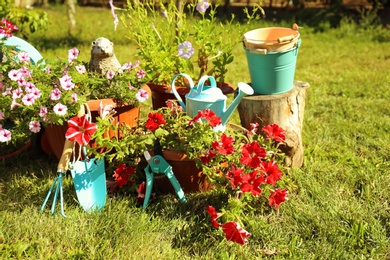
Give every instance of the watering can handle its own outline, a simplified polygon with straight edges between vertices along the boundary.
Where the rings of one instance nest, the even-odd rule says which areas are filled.
[[[184,108],[185,108],[185,105],[183,101],[177,91],[175,87],[175,82],[178,77],[181,76],[185,77],[188,81],[190,85],[190,88],[193,89],[194,87],[194,83],[193,81],[187,74],[183,73],[178,73],[180,74],[176,74],[173,78],[171,84],[172,91],[176,98],[179,102],[180,105]]]
[[[197,89],[198,94],[200,94],[202,92],[204,85],[205,81],[209,79],[210,81],[211,88],[212,87],[216,87],[217,85],[216,86],[216,81],[214,77],[213,76],[209,76],[205,75],[204,77],[203,75],[199,81]]]

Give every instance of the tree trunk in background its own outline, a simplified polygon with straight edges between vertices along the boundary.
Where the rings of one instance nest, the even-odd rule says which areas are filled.
[[[276,123],[286,131],[286,138],[285,145],[280,147],[285,154],[285,165],[289,167],[300,167],[303,165],[304,155],[302,140],[302,129],[305,103],[306,91],[309,87],[309,83],[295,80],[293,89],[285,93],[272,95],[257,95],[247,96],[243,98],[238,107],[238,111],[240,116],[242,126],[250,130],[250,123],[259,123],[258,134],[264,126]]]
[[[75,7],[74,0],[66,0],[67,7],[68,11],[68,15],[70,27],[70,31],[71,30],[75,28],[76,28],[76,23],[75,16],[76,12]]]

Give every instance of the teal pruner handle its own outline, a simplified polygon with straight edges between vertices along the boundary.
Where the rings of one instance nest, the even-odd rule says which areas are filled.
[[[150,171],[150,167],[149,165],[144,169],[146,176],[146,187],[145,196],[143,204],[143,208],[144,210],[147,206],[149,202],[153,186],[154,176],[154,175],[153,171]]]
[[[185,197],[184,192],[181,187],[181,186],[173,173],[172,169],[171,165],[165,174],[171,183],[177,194],[181,202],[187,202],[186,198]]]

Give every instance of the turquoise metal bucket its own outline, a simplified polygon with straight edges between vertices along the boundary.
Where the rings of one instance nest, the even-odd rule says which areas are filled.
[[[248,49],[244,47],[246,54],[251,80],[251,86],[255,93],[268,95],[284,93],[292,89],[294,80],[297,57],[299,48],[301,44],[301,39],[299,39],[297,45],[292,48],[278,52],[269,52],[266,50],[252,49]]]

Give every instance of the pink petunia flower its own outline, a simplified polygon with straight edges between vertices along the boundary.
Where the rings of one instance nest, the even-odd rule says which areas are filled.
[[[18,59],[20,62],[24,62],[25,64],[29,64],[30,62],[30,58],[28,53],[26,52],[19,52],[18,55]]]
[[[140,69],[136,72],[136,74],[138,79],[142,79],[146,76],[146,72],[144,70]]]
[[[136,95],[137,100],[140,102],[146,102],[144,101],[148,100],[149,96],[147,91],[142,89],[139,89]]]
[[[71,97],[74,103],[75,101],[75,104],[78,100],[78,98],[77,93],[72,93]]]
[[[113,71],[107,71],[106,76],[107,80],[108,78],[109,80],[114,78],[115,74]]]
[[[62,116],[64,116],[67,112],[67,106],[64,105],[60,103],[56,104],[53,108],[53,112],[54,110],[55,114]]]
[[[61,96],[61,91],[57,88],[56,88],[52,90],[50,94],[50,99],[54,101],[57,100],[59,100]]]
[[[24,95],[22,99],[23,104],[26,106],[33,105],[35,102],[35,95],[30,93],[29,93],[25,95]]]
[[[41,105],[39,115],[40,117],[44,117],[48,112],[46,107],[42,107]]]
[[[68,62],[71,63],[75,58],[76,60],[79,54],[79,50],[77,48],[73,48],[69,50],[68,51]]]
[[[23,90],[20,88],[18,88],[12,91],[12,98],[15,99],[21,98],[23,94]]]
[[[74,88],[75,86],[76,85],[72,82],[72,78],[68,75],[66,75],[68,74],[64,75],[59,79],[61,87],[65,90],[70,90]]]
[[[11,140],[12,135],[10,131],[6,129],[2,129],[1,127],[0,132],[0,142],[7,142]]]
[[[37,121],[31,121],[29,124],[29,130],[34,133],[36,133],[40,132],[41,128],[41,126],[39,122]]]
[[[131,70],[132,68],[132,63],[130,62],[128,62],[124,64],[121,66],[121,68],[123,71],[127,70]]]
[[[76,70],[81,74],[85,73],[86,71],[86,69],[84,65],[78,65],[77,67],[76,65]]]
[[[25,91],[29,93],[33,92],[36,88],[36,86],[31,82],[26,82],[25,86],[24,84],[25,90]]]
[[[18,70],[13,69],[9,71],[8,76],[12,81],[16,81],[19,80],[19,79],[22,75],[22,73]]]

